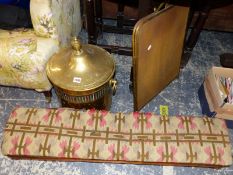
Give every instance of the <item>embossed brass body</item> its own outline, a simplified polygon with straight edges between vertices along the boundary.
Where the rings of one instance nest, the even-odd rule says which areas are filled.
[[[75,36],[71,42],[72,48],[63,48],[60,52],[56,54],[48,61],[46,69],[48,77],[53,85],[57,94],[61,100],[63,106],[67,107],[84,108],[109,109],[110,107],[112,94],[114,94],[116,90],[116,80],[113,79],[115,72],[115,63],[111,55],[106,51],[100,47],[88,44],[81,45],[78,39]]]

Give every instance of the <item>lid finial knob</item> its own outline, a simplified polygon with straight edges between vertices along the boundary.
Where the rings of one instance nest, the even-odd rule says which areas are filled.
[[[72,37],[72,39],[71,44],[73,49],[79,54],[81,51],[82,46],[80,40],[75,36],[76,37]]]

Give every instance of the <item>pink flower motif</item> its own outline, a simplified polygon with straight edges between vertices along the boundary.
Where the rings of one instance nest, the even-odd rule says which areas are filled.
[[[67,142],[68,141],[64,140],[60,142],[59,147],[61,148],[61,152],[57,155],[60,157],[66,157],[65,153],[65,149],[67,149],[67,145],[68,147]],[[80,144],[76,141],[74,141],[72,147],[72,155],[70,155],[74,158],[77,158],[78,156],[76,153],[76,151],[80,148]]]
[[[219,161],[223,166],[225,163],[224,159],[223,161],[224,152],[224,148],[220,147],[217,147],[217,154],[219,157]],[[204,150],[207,155],[208,155],[208,160],[207,158],[206,163],[210,164],[213,160],[210,146],[209,146],[204,149]]]
[[[184,117],[178,116],[177,118],[179,121],[178,128],[180,129],[184,129],[185,128],[184,123]],[[192,130],[196,128],[197,126],[195,122],[194,123],[194,118],[191,117],[189,118],[190,122],[190,127]]]
[[[217,150],[219,154],[220,158],[220,162],[223,166],[225,163],[225,162],[223,158],[222,158],[224,154],[224,149],[220,147],[217,147]]]
[[[89,110],[88,111],[89,116],[91,116],[92,118],[92,116],[96,111],[94,108]]]
[[[122,148],[123,154],[123,160],[128,160],[128,158],[126,156],[127,152],[128,154],[129,149],[130,148],[126,146],[128,145],[124,145]]]
[[[11,114],[11,118],[15,118],[17,115],[17,111],[16,113],[17,109],[21,106],[16,106],[12,112]]]
[[[67,145],[67,141],[65,140],[64,140],[60,142],[59,147],[61,148],[61,152],[57,155],[60,157],[65,157],[65,152],[64,152]]]
[[[192,117],[190,117],[190,126],[192,130],[196,128],[197,126],[195,122],[194,123],[194,118]]]
[[[18,143],[19,136],[15,136],[11,141],[12,144],[15,145]]]
[[[156,160],[159,162],[162,162],[163,160],[164,147],[162,146],[161,146],[157,148],[156,151],[160,156],[160,158]]]
[[[211,162],[211,150],[210,146],[209,146],[205,148],[204,151],[208,156],[208,160],[207,158],[206,162],[208,164],[212,163]]]
[[[104,119],[103,118],[100,122],[100,126],[103,127],[106,125],[106,120]]]
[[[61,116],[60,114],[66,109],[61,108],[59,109],[57,109],[55,117],[55,123],[56,123],[60,122],[62,117]],[[48,122],[51,115],[51,111],[55,110],[53,109],[46,109],[47,113],[43,116],[43,120],[46,122]]]
[[[61,141],[59,145],[60,147],[60,148],[64,149],[67,145],[67,141],[66,140],[62,140],[64,141]]]
[[[207,155],[211,155],[211,150],[210,146],[209,146],[204,149],[204,150]]]
[[[25,144],[28,145],[30,145],[32,142],[31,138],[29,137],[28,136],[25,140]]]
[[[108,113],[109,112],[105,110],[101,110],[101,114],[103,117],[107,115]]]
[[[146,113],[145,114],[146,118],[149,119],[152,117],[152,113],[148,112]]]
[[[152,123],[148,120],[152,117],[152,113],[146,113],[145,115],[147,120],[146,125],[147,130],[148,129],[152,127]]]
[[[161,146],[156,149],[156,150],[159,155],[160,155],[159,159],[156,160],[159,162],[163,162],[164,156],[163,158],[164,152],[164,146]],[[177,148],[173,146],[170,146],[170,153],[168,153],[172,155],[172,160],[173,162],[177,162],[176,157],[175,159],[175,155],[177,152]]]
[[[93,126],[94,120],[93,121],[92,117],[89,119],[88,119],[87,123],[89,126]]]
[[[14,109],[11,114],[12,119],[13,118],[17,116],[17,114],[16,109]]]
[[[26,155],[30,155],[30,152],[28,148],[27,148],[32,142],[31,138],[29,137],[28,136],[25,140],[25,145],[23,151],[25,156]]]
[[[11,142],[13,146],[9,151],[10,154],[15,155],[16,153],[17,146],[19,138],[19,136],[15,136],[11,141]]]
[[[75,152],[80,148],[80,144],[76,141],[74,142],[73,143],[73,149],[72,156],[73,158],[77,158],[78,157],[76,153]]]
[[[222,121],[222,128],[226,129],[227,128],[226,123],[223,119]]]
[[[138,112],[133,112],[133,117],[136,119],[138,119],[140,115],[140,113]]]
[[[180,129],[184,129],[184,125],[183,120],[181,116],[177,116],[177,118],[179,121],[178,128]]]
[[[19,43],[26,44],[31,42],[33,40],[31,39],[23,39],[19,41]]]
[[[61,121],[62,117],[60,114],[63,112],[64,112],[65,109],[61,108],[60,107],[57,111],[57,115],[55,117],[55,123],[57,123]]]
[[[110,157],[109,155],[108,160],[113,160],[114,156],[114,152],[115,144],[111,144],[108,148],[109,153],[110,151]]]
[[[133,117],[135,120],[133,124],[133,127],[137,129],[139,128],[139,121],[138,121],[140,113],[138,112],[133,112]]]
[[[88,111],[88,113],[90,117],[87,121],[87,123],[89,126],[93,126],[94,121],[93,116],[94,114],[95,116],[96,110],[94,109],[92,109]],[[108,112],[108,111],[103,110],[101,111],[100,112],[101,117],[99,125],[102,127],[104,127],[106,124],[106,119],[103,117],[107,116]]]
[[[223,157],[224,153],[224,149],[220,147],[217,147],[217,154],[219,157],[219,161],[223,166],[225,163],[225,162],[222,157]],[[210,164],[213,160],[212,157],[211,150],[210,146],[209,146],[204,149],[204,150],[207,155],[208,155],[208,160],[207,158],[206,163]]]
[[[101,110],[103,111],[100,111],[102,118],[100,122],[100,126],[103,127],[107,124],[106,123],[105,117],[108,113],[109,112],[105,110]]]
[[[47,113],[43,116],[43,120],[46,122],[48,122],[49,118],[50,109],[46,109]]]
[[[93,107],[93,109],[88,110],[88,112],[87,112],[90,117],[87,121],[87,125],[92,126],[93,126],[94,121],[93,118],[93,113],[94,115],[96,111]]]
[[[170,149],[173,156],[172,155],[172,160],[173,162],[177,162],[176,158],[175,160],[175,155],[177,152],[177,148],[173,146],[171,146]]]
[[[11,142],[13,146],[10,150],[9,153],[13,155],[17,154],[16,153],[17,147],[19,140],[19,136],[14,137],[11,141]],[[30,152],[27,147],[32,143],[32,141],[30,137],[27,137],[25,140],[24,144],[22,145],[24,145],[23,150],[23,154],[26,155],[30,155]]]

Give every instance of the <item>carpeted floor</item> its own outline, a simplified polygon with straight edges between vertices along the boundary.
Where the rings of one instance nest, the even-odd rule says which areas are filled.
[[[189,62],[184,69],[181,70],[179,78],[175,80],[140,111],[143,112],[153,112],[159,114],[159,105],[169,105],[169,115],[178,115],[180,114],[202,116],[198,94],[198,90],[202,83],[207,70],[213,66],[220,66],[219,59],[219,54],[227,52],[233,52],[233,33],[228,33],[204,31],[201,34],[197,44],[193,51],[191,58]],[[2,155],[0,150],[0,174],[20,174],[24,175],[29,174],[90,174],[132,175],[147,174],[151,175],[158,174],[193,174],[198,175],[215,174],[233,174],[233,166],[228,168],[218,169],[182,167],[167,167],[148,165],[138,165],[94,163],[70,162],[31,161],[29,160],[12,160]],[[59,102],[54,92],[51,104],[47,103],[43,95],[32,90],[27,90],[9,87],[0,87],[0,143],[2,140],[3,129],[9,113],[15,106],[36,107],[59,107]],[[128,57],[114,54],[117,66],[116,73],[117,71],[116,77],[118,81],[118,87],[117,92],[113,99],[111,110],[113,112],[128,112],[133,111],[133,96],[129,90],[129,80],[131,64],[131,57]],[[105,34],[100,38],[100,42],[125,45],[131,45],[131,36],[123,35]],[[80,33],[80,37],[84,43],[87,42],[87,36],[84,31]],[[231,142],[233,143],[233,129],[230,129]]]

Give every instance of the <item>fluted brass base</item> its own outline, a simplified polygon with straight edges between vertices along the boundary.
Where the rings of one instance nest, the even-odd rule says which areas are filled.
[[[105,95],[99,99],[95,101],[87,103],[76,103],[65,100],[60,98],[61,103],[62,107],[66,107],[80,109],[90,109],[94,108],[100,110],[110,110],[111,104],[112,96],[108,94]]]

